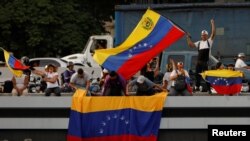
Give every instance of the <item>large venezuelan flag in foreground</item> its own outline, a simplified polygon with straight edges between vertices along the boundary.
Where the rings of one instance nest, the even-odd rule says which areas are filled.
[[[85,96],[86,92],[87,91],[78,89],[73,96],[71,109],[71,113],[69,123],[67,140],[70,141],[156,141],[160,124],[161,116],[161,112],[167,95],[166,92],[155,94],[157,95],[149,96],[103,96],[97,97]]]
[[[94,58],[97,63],[101,65],[105,68],[111,71],[112,70],[116,71],[120,74],[126,79],[128,79],[136,73],[149,61],[158,54],[168,47],[173,43],[182,37],[186,33],[179,28],[175,25],[169,20],[155,12],[151,10],[147,10],[140,21],[136,27],[126,40],[122,44],[117,47],[109,49],[103,49],[95,51]]]
[[[242,83],[242,79],[243,75],[242,72],[238,71],[227,70],[225,69],[223,70],[215,70],[205,71],[205,72],[201,74],[203,78],[209,82],[210,82],[211,86],[215,89],[218,94],[236,94],[241,92]]]
[[[17,59],[11,54],[2,48],[0,48],[1,49],[4,51],[5,60],[6,64],[11,72],[12,72],[15,76],[20,77],[23,73],[22,69],[23,70],[29,69],[29,66],[26,66],[24,65]]]

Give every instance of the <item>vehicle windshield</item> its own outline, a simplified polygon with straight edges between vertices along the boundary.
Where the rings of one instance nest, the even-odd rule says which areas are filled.
[[[84,49],[83,49],[82,53],[85,53],[88,45],[91,41],[91,39],[90,37],[85,45]]]

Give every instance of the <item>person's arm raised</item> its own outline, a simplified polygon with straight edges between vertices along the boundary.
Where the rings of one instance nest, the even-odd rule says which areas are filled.
[[[191,39],[191,35],[188,33],[186,33],[186,37],[188,46],[192,48],[195,48],[196,47],[192,40]]]
[[[215,24],[214,19],[211,19],[210,23],[211,21],[211,33],[210,37],[213,41],[214,40],[216,33]]]

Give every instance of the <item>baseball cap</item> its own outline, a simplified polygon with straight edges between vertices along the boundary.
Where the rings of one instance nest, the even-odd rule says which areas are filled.
[[[137,82],[141,84],[145,81],[145,77],[141,75],[141,77],[140,75],[137,79]]]
[[[74,64],[74,63],[70,61],[67,63],[67,67],[75,65]]]
[[[201,35],[205,35],[204,34],[208,35],[208,31],[204,30],[202,30],[201,33]]]
[[[181,61],[176,64],[178,65],[183,65],[183,61],[182,63]]]
[[[103,73],[108,73],[109,71],[107,69],[103,69]]]
[[[44,69],[48,69],[48,65],[45,65]]]
[[[92,84],[98,84],[98,82],[95,78],[92,82]]]
[[[239,52],[238,57],[245,57],[245,54],[244,53],[240,53]]]

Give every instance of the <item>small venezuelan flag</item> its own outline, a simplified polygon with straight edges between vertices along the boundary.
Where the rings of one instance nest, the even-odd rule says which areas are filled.
[[[209,82],[211,86],[215,89],[218,94],[236,94],[241,92],[242,83],[243,73],[239,71],[235,71],[229,70],[223,69],[225,70],[212,70],[206,71],[203,73],[201,73],[202,77]]]
[[[4,55],[6,63],[6,64],[11,72],[16,76],[20,77],[23,73],[22,69],[23,70],[29,69],[29,66],[26,66],[24,65],[17,59],[11,54],[2,48],[0,48],[4,51]]]

